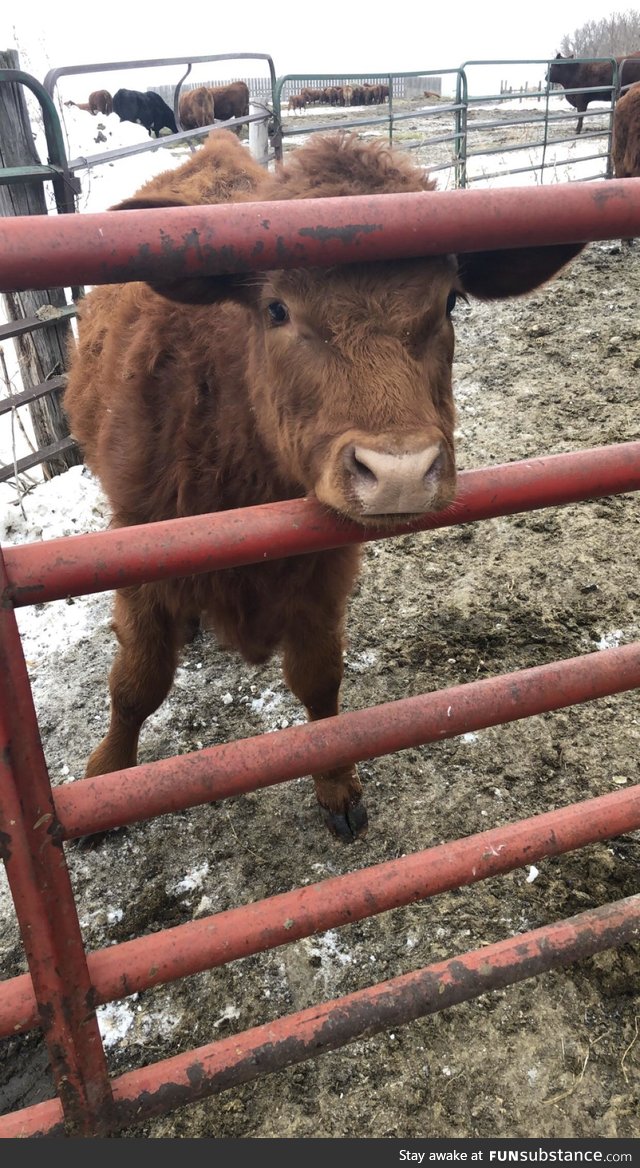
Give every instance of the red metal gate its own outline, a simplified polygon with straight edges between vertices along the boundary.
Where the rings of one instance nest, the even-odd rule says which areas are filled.
[[[640,788],[633,787],[88,954],[84,948],[62,844],[68,839],[278,783],[300,776],[640,686],[640,643],[455,687],[159,762],[120,772],[51,790],[14,610],[21,605],[390,536],[332,520],[310,499],[4,549],[0,560],[0,840],[30,970],[0,985],[0,1036],[42,1028],[49,1052],[58,1097],[0,1118],[0,1136],[104,1134],[368,1035],[630,940],[640,934],[640,895],[503,941],[111,1079],[94,1011],[99,1004],[459,886],[640,827]],[[420,195],[286,204],[295,226],[282,221],[283,204],[257,204],[260,222],[248,244],[258,247],[271,211],[277,228],[279,265],[346,261],[366,257],[381,255],[435,252],[457,247],[455,219],[463,212],[464,249],[487,247],[488,218],[495,217],[491,246],[640,234],[640,195],[633,180],[571,188],[429,195],[437,200],[440,234],[435,238]],[[194,271],[195,260],[180,241],[185,211],[93,215],[46,226],[17,220],[0,223],[6,259],[0,262],[0,288],[39,283],[113,280],[158,274],[174,229],[174,262]],[[462,473],[456,503],[438,516],[394,533],[426,529],[640,489],[640,441]],[[207,255],[208,270],[228,270],[229,252],[216,236],[218,207],[193,209],[200,225],[216,238]],[[247,207],[225,207],[225,229],[246,231]],[[136,251],[162,229],[162,250]],[[328,243],[327,223],[340,223]],[[37,240],[30,262],[22,250]],[[263,266],[274,265],[267,246]],[[103,252],[104,231],[114,235]]]

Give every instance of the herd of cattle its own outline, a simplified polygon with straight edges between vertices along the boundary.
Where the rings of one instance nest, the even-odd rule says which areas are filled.
[[[212,125],[216,121],[223,121],[246,116],[249,112],[249,91],[245,82],[238,81],[222,86],[213,87],[201,86],[180,94],[177,120],[173,111],[160,95],[153,91],[144,92],[121,88],[112,96],[106,89],[91,92],[87,103],[66,102],[67,106],[75,106],[92,114],[117,114],[121,121],[128,121],[144,126],[150,135],[158,136],[164,128],[175,134],[181,129],[186,130]]]
[[[320,88],[303,88],[300,92],[289,97],[288,107],[290,111],[303,111],[308,106],[316,104],[327,104],[331,106],[355,106],[380,104],[389,99],[389,86],[385,84],[362,83],[362,84],[333,85]]]
[[[249,91],[245,82],[238,81],[220,86],[201,86],[180,94],[177,120],[168,104],[155,92],[120,89],[112,96],[106,89],[91,92],[87,103],[66,102],[67,106],[75,106],[92,114],[108,114],[115,112],[122,120],[141,124],[152,134],[158,135],[163,128],[175,132],[209,126],[218,121],[247,116],[249,112]],[[389,99],[389,85],[364,83],[360,84],[303,89],[289,98],[289,109],[302,111],[309,105],[324,103],[333,106],[354,106],[380,104]]]
[[[216,122],[247,116],[249,112],[249,91],[245,82],[237,81],[221,86],[201,86],[180,94],[177,120],[173,111],[160,95],[152,91],[143,92],[121,88],[112,96],[105,88],[92,92],[87,103],[66,102],[94,115],[116,113],[122,120],[143,125],[151,135],[159,135],[164,128],[173,133],[212,125]],[[612,152],[613,170],[616,177],[634,177],[640,174],[640,51],[616,59],[622,95],[615,105]],[[582,62],[559,54],[548,67],[547,80],[565,89],[566,100],[579,112],[576,133],[582,133],[585,112],[592,101],[610,101],[613,81],[611,64],[607,61]],[[357,84],[303,89],[289,98],[289,111],[303,111],[310,105],[353,106],[380,104],[389,99],[389,85],[363,83]]]

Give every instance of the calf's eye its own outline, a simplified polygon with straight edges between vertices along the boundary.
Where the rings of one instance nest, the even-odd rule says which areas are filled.
[[[287,306],[283,303],[279,301],[275,301],[268,304],[267,311],[269,316],[270,324],[276,326],[285,324],[289,319],[289,312]]]
[[[452,290],[449,294],[447,299],[446,308],[446,313],[447,317],[450,317],[456,304],[457,299],[457,295],[456,291]]]

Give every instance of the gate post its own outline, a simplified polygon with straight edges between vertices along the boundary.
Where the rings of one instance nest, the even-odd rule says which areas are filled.
[[[47,769],[22,646],[3,558],[0,550],[0,856],[4,861],[39,1009],[40,1023],[47,1044],[54,1081],[63,1107],[67,1135],[107,1135],[113,1123],[113,1099],[107,1065],[95,1010],[94,994]]]
[[[265,106],[261,103],[251,102],[249,108],[250,115],[264,113],[265,115],[260,121],[250,122],[248,127],[249,131],[249,149],[252,156],[259,164],[266,168],[268,161],[268,153],[269,141],[268,132],[269,114],[265,112]]]

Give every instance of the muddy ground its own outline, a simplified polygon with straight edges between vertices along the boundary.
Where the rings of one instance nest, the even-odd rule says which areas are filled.
[[[131,827],[92,854],[67,849],[86,945],[95,949],[633,784],[640,780],[640,714],[636,692],[367,762],[361,766],[370,818],[368,838],[348,848],[332,840],[320,822],[310,779]],[[125,1132],[123,1136],[223,1137],[638,1137],[640,1054],[638,1034],[640,951],[635,943],[353,1045]],[[351,603],[342,708],[350,710],[636,640],[640,635],[638,567],[640,522],[637,497],[629,495],[367,545],[363,576]],[[105,1015],[109,1064],[114,1075],[388,978],[638,892],[640,839],[636,833],[528,868],[147,992]],[[522,301],[490,305],[458,303],[455,311],[459,465],[461,469],[640,438],[640,245],[593,244],[556,282]],[[186,651],[175,689],[142,734],[141,762],[302,721],[302,711],[282,684],[277,661],[261,669],[246,668],[200,635]],[[57,657],[60,688],[34,685],[48,763],[57,782],[77,777],[106,724],[106,672],[113,650],[105,599],[94,632]],[[0,1110],[10,1110],[51,1094],[43,1045],[33,1036],[6,1041],[0,1049]],[[0,946],[5,978],[26,968],[15,924],[9,919]]]

